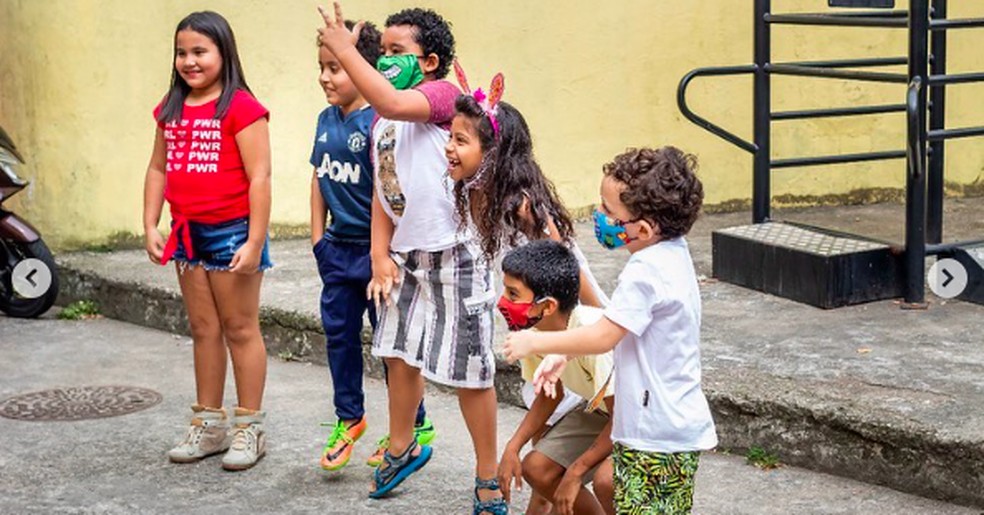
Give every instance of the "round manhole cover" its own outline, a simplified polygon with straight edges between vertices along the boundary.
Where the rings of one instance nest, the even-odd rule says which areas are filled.
[[[85,386],[54,389],[24,394],[8,398],[0,404],[0,416],[13,419],[35,421],[69,421],[112,417],[131,413],[151,407],[161,402],[162,397],[159,393],[145,388],[122,386]]]

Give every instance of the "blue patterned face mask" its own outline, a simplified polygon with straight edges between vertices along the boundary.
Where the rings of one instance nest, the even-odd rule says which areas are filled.
[[[622,221],[603,213],[596,208],[593,215],[595,234],[598,241],[602,246],[610,250],[621,247],[635,240],[627,235],[624,225],[640,220]]]

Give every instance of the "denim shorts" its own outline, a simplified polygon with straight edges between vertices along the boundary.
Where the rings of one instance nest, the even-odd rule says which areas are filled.
[[[216,224],[205,224],[193,222],[188,222],[193,250],[193,257],[189,259],[181,238],[178,239],[178,244],[172,258],[176,262],[189,266],[196,266],[201,265],[207,270],[229,270],[231,261],[234,255],[248,239],[249,225],[247,216]],[[267,237],[261,252],[259,271],[263,271],[274,266],[269,256],[269,237]]]

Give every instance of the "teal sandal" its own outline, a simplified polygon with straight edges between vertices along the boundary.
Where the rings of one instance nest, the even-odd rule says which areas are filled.
[[[500,491],[500,486],[498,480],[494,478],[486,480],[475,477],[473,515],[480,515],[484,514],[497,515],[508,515],[509,511],[508,505],[504,498],[502,497],[485,501],[481,501],[478,495],[478,490]]]
[[[411,475],[425,465],[432,456],[432,447],[425,445],[420,445],[414,440],[402,455],[395,457],[387,450],[383,457],[386,467],[377,467],[373,474],[375,490],[369,493],[369,498],[378,499],[389,493]],[[421,450],[420,454],[416,456],[411,455],[418,446]]]

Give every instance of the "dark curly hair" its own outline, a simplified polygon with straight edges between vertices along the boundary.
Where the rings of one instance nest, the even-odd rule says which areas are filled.
[[[620,200],[633,215],[658,225],[662,239],[673,239],[687,234],[698,217],[704,196],[702,183],[696,175],[697,164],[696,157],[671,146],[656,149],[645,148],[631,149],[617,156],[603,167],[605,176],[614,179],[625,186],[620,195]]]
[[[381,34],[378,30],[375,25],[370,22],[362,22],[364,23],[355,46],[357,50],[366,60],[374,68],[381,54]],[[350,20],[345,20],[344,24],[350,30],[354,28],[355,23]],[[319,35],[316,39],[316,43],[318,47],[323,46]]]
[[[578,303],[580,282],[580,266],[572,251],[562,244],[551,240],[538,240],[518,247],[505,255],[502,262],[502,272],[516,278],[532,291],[536,300],[551,296],[557,300],[559,311],[566,314],[571,312]]]
[[[455,55],[455,41],[451,31],[451,24],[433,10],[418,8],[409,8],[390,15],[385,22],[386,27],[397,25],[408,25],[413,27],[414,41],[421,46],[424,55],[435,54],[439,57],[438,67],[433,73],[438,80],[446,77]]]
[[[546,178],[533,156],[532,140],[526,120],[513,106],[505,102],[497,103],[497,117],[500,133],[496,138],[490,121],[476,100],[471,95],[460,95],[455,102],[457,114],[468,119],[478,134],[483,156],[482,166],[486,167],[481,186],[471,191],[465,190],[464,181],[456,181],[454,188],[456,209],[462,229],[467,224],[469,210],[479,234],[480,243],[484,256],[491,260],[504,245],[517,246],[521,234],[532,240],[542,239],[548,228],[548,221],[552,220],[564,242],[570,242],[574,237],[573,223],[567,210],[561,202],[551,181]],[[520,216],[520,210],[525,203],[529,211],[529,219]]]

